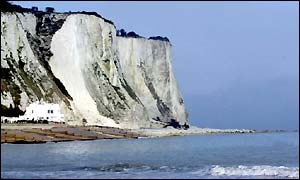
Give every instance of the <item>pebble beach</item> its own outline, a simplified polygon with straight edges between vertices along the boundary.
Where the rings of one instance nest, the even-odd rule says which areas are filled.
[[[180,136],[201,134],[205,135],[206,134],[234,133],[254,133],[259,131],[244,129],[222,129],[200,128],[193,126],[186,130],[171,128],[173,127],[154,129],[122,129],[110,127],[94,126],[73,126],[58,124],[1,124],[1,143],[36,143],[57,142],[83,140],[110,139],[138,138],[153,137],[176,136]]]

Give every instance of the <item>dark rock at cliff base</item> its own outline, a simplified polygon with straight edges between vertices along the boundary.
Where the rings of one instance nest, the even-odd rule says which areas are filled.
[[[179,123],[179,122],[174,119],[171,119],[170,122],[167,122],[167,125],[164,126],[165,129],[167,127],[170,126],[177,129],[181,129],[182,127]]]

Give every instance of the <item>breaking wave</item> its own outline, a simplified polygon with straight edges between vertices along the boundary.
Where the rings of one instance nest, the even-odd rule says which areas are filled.
[[[293,178],[299,178],[299,167],[271,166],[267,165],[255,166],[245,166],[241,165],[237,166],[222,166],[218,165],[198,167],[192,166],[165,166],[129,163],[119,163],[115,164],[105,165],[93,167],[78,167],[62,169],[58,168],[58,169],[39,170],[23,171],[11,171],[1,172],[1,177],[8,178],[79,178],[146,178],[150,177],[155,179],[158,178],[225,178]]]
[[[236,176],[240,177],[241,176],[245,177],[245,176],[249,177],[253,176],[274,177],[297,178],[299,178],[299,167],[295,167],[275,166],[262,165],[260,166],[244,166],[242,165],[229,167],[225,167],[217,165],[215,165],[208,168],[201,169],[192,173],[192,174],[202,176],[208,175],[221,177],[224,176]]]

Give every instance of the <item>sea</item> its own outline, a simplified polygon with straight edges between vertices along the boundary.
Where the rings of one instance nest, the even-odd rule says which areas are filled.
[[[80,141],[38,144],[1,144],[1,178],[49,178],[47,179],[64,178],[69,179],[82,178],[86,179],[91,178],[149,178],[147,179],[164,178],[172,179],[181,178],[197,179],[204,178],[230,179],[239,178],[262,178],[266,179],[283,178],[290,178],[295,179],[299,178],[299,132],[284,132],[282,133],[268,133],[234,134],[198,135],[151,138],[127,139]]]

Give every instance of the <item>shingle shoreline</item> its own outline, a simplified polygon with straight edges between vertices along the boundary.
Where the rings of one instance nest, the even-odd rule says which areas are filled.
[[[127,130],[117,128],[96,126],[89,127],[77,126],[28,126],[7,126],[1,127],[1,143],[14,143],[18,144],[33,143],[59,142],[81,140],[86,140],[109,139],[116,139],[133,138],[137,138],[143,136],[137,133],[131,132]]]

